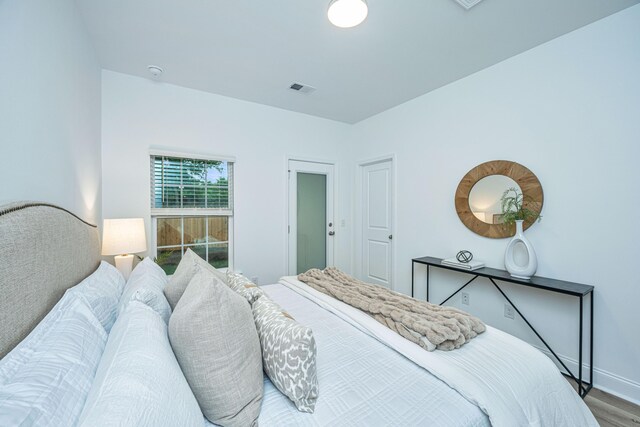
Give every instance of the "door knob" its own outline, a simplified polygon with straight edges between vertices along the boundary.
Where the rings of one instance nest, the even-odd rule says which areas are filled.
[[[393,236],[394,235],[389,235],[388,238],[390,240],[392,240]]]
[[[330,236],[334,236],[335,234],[335,232],[333,231],[329,231],[328,234]]]

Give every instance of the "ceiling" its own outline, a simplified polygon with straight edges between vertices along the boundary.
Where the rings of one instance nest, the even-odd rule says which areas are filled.
[[[164,68],[163,81],[182,86],[344,122],[355,123],[639,2],[635,0],[486,0],[468,11],[452,0],[369,0],[369,16],[362,25],[351,29],[338,29],[325,19],[329,0],[77,0],[104,69],[150,78],[146,65],[155,64]],[[294,81],[317,87],[314,93],[304,94],[287,89]]]

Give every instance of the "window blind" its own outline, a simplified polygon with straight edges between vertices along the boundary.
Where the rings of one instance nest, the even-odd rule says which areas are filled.
[[[152,214],[158,215],[194,213],[212,215],[233,215],[233,162],[225,160],[207,160],[156,155],[151,155],[151,202]]]

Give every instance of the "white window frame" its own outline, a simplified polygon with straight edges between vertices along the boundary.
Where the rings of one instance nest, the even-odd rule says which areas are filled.
[[[179,218],[183,220],[186,217],[210,217],[215,216],[226,217],[228,221],[228,269],[233,270],[234,260],[234,214],[235,194],[234,190],[235,184],[235,177],[232,175],[230,182],[230,192],[232,196],[231,209],[189,208],[159,208],[151,207],[150,212],[152,228],[151,245],[154,258],[158,256],[157,231],[157,219],[162,218]],[[212,161],[220,161],[232,163],[233,173],[235,175],[235,157],[229,156],[206,155],[200,154],[150,149],[149,154],[149,162],[154,157],[166,157]],[[181,241],[179,246],[183,251],[190,247],[199,246],[195,244],[184,244],[184,228],[181,226]],[[151,206],[153,206],[153,191],[150,180],[149,186]],[[206,235],[208,236],[209,221],[205,220],[205,225]],[[209,246],[216,244],[208,243],[205,245],[208,256]],[[178,247],[176,245],[166,247]],[[225,267],[223,271],[228,270]]]

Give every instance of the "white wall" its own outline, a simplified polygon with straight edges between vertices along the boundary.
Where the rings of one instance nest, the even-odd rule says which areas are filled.
[[[492,267],[504,268],[503,258],[507,240],[491,240],[474,234],[459,221],[454,205],[454,193],[461,177],[477,164],[494,159],[508,159],[524,164],[539,177],[545,192],[544,219],[526,232],[538,253],[539,275],[596,285],[595,348],[596,384],[640,402],[640,309],[640,284],[638,270],[640,251],[639,190],[640,168],[640,6],[635,6],[355,125],[356,160],[394,153],[397,159],[397,228],[393,234],[396,247],[396,290],[410,292],[410,258],[428,255],[446,257],[466,248]],[[564,356],[577,359],[577,303],[575,299],[505,286],[524,311]],[[532,334],[527,332],[521,320],[514,321],[503,318],[503,304],[496,290],[485,284],[470,286],[471,306],[463,306],[492,324],[536,343]],[[440,301],[455,284],[463,285],[464,276],[434,273],[432,283],[438,284],[435,299]],[[360,223],[355,223],[356,272],[360,267]],[[424,272],[417,280],[424,295]]]
[[[21,200],[34,200],[54,203],[71,210],[89,221],[99,223],[101,204],[100,110],[101,76],[100,67],[88,38],[81,18],[73,0],[5,0],[0,3],[0,154],[0,203]]]
[[[526,232],[539,254],[539,275],[596,285],[595,344],[596,385],[640,402],[640,341],[635,339],[640,319],[636,306],[640,293],[635,267],[640,248],[640,224],[633,219],[640,206],[634,185],[640,181],[639,159],[640,111],[640,6],[638,5],[353,126],[107,71],[103,71],[103,201],[105,218],[133,216],[149,217],[149,184],[148,153],[149,147],[236,156],[235,266],[264,283],[273,282],[286,272],[286,156],[336,161],[338,194],[335,223],[345,220],[347,227],[337,229],[336,239],[338,267],[358,273],[361,263],[360,224],[351,222],[360,216],[355,192],[357,161],[393,154],[396,159],[397,227],[394,231],[396,290],[410,292],[410,258],[425,255],[448,256],[467,248],[490,266],[501,268],[507,240],[492,240],[475,235],[464,227],[455,213],[453,195],[461,177],[477,164],[494,159],[517,160],[539,176],[545,191],[544,220]],[[505,285],[506,291],[572,367],[577,355],[577,301],[573,298]],[[503,303],[494,289],[482,282],[468,289],[472,305],[464,307],[492,324],[539,345],[520,319],[508,320],[503,317]],[[434,272],[434,300],[445,297],[463,278],[450,273]],[[417,271],[418,293],[424,292],[424,271]]]
[[[342,269],[351,270],[350,199],[350,178],[347,161],[343,161],[348,125],[265,106],[108,71],[103,71],[103,195],[104,217],[145,217],[150,232],[149,148],[154,147],[187,152],[236,156],[237,161],[234,167],[235,191],[234,239],[235,243],[235,269],[241,269],[249,277],[258,276],[261,283],[275,283],[279,277],[286,275],[287,179],[287,156],[325,160],[336,162],[338,194],[344,195],[337,201],[335,220],[338,224],[344,218],[347,226],[336,229],[336,256]]]

